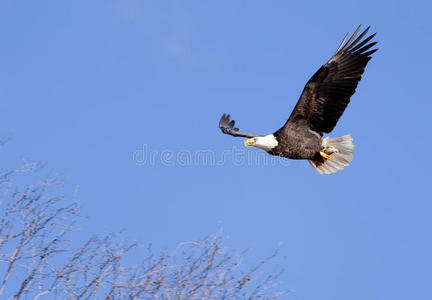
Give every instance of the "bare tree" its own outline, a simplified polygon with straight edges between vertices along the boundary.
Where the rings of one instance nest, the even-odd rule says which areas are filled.
[[[244,254],[231,251],[225,247],[220,232],[203,240],[183,243],[171,252],[155,254],[149,249],[142,255],[144,249],[137,244],[127,242],[118,235],[92,236],[81,245],[75,246],[69,237],[73,232],[76,223],[80,220],[77,203],[68,201],[59,193],[61,181],[56,177],[50,177],[31,183],[38,176],[42,164],[25,162],[23,168],[7,172],[0,173],[0,299],[275,299],[288,292],[279,289],[278,272],[268,271],[266,265],[276,256],[277,252],[263,260],[251,269],[242,268],[242,258]],[[144,256],[141,261],[131,264],[125,263],[138,255]]]

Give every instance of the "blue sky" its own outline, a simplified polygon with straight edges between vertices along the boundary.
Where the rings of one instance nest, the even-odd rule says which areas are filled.
[[[231,249],[252,248],[250,261],[267,256],[282,242],[281,255],[278,262],[285,270],[281,279],[286,287],[296,291],[286,299],[300,300],[319,299],[429,299],[432,264],[430,173],[431,126],[430,75],[432,45],[430,13],[432,5],[425,1],[198,1],[19,1],[5,0],[0,3],[0,135],[14,138],[2,152],[2,165],[9,165],[24,157],[50,162],[48,168],[60,172],[67,180],[66,188],[71,194],[75,187],[85,215],[89,216],[82,234],[124,230],[127,236],[144,244],[151,243],[157,249],[171,249],[180,242],[212,235],[220,225]],[[330,136],[352,134],[357,149],[351,166],[331,176],[318,175],[306,161],[265,161],[258,149],[245,149],[242,140],[222,135],[217,126],[221,113],[230,112],[242,130],[260,133],[272,133],[286,121],[306,81],[334,52],[346,32],[352,32],[358,24],[371,25],[380,49],[370,63],[350,105]],[[233,149],[253,161],[227,159],[216,165],[188,162],[188,158],[209,150],[218,161]],[[136,156],[142,148],[155,155],[155,163],[145,163]]]

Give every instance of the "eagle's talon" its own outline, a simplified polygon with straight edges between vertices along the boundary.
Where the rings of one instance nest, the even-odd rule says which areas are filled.
[[[324,161],[324,162],[331,159],[332,157],[332,156],[327,154],[323,151],[320,151],[320,154]]]

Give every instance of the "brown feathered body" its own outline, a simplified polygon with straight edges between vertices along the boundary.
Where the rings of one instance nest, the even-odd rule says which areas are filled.
[[[322,159],[319,152],[322,150],[322,137],[317,133],[310,130],[306,124],[302,125],[301,123],[292,123],[294,124],[289,124],[287,128],[278,130],[274,134],[279,144],[268,152],[270,154],[292,159],[307,159],[322,162]]]

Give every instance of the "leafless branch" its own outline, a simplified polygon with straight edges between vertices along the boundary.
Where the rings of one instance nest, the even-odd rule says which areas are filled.
[[[220,232],[201,241],[192,241],[179,244],[172,252],[165,252],[155,255],[149,247],[147,253],[143,256],[143,248],[135,242],[128,242],[115,234],[89,237],[87,241],[81,245],[75,245],[67,239],[79,219],[77,202],[69,202],[59,193],[61,181],[56,175],[31,183],[34,177],[38,178],[42,164],[25,161],[22,168],[6,172],[0,172],[0,299],[41,299],[45,297],[60,299],[213,299],[275,299],[288,292],[278,289],[280,272],[268,272],[268,266],[274,263],[277,252],[250,268],[243,267],[242,262],[243,253],[234,252],[227,248]],[[132,257],[143,257],[140,261],[131,264],[125,263]]]

